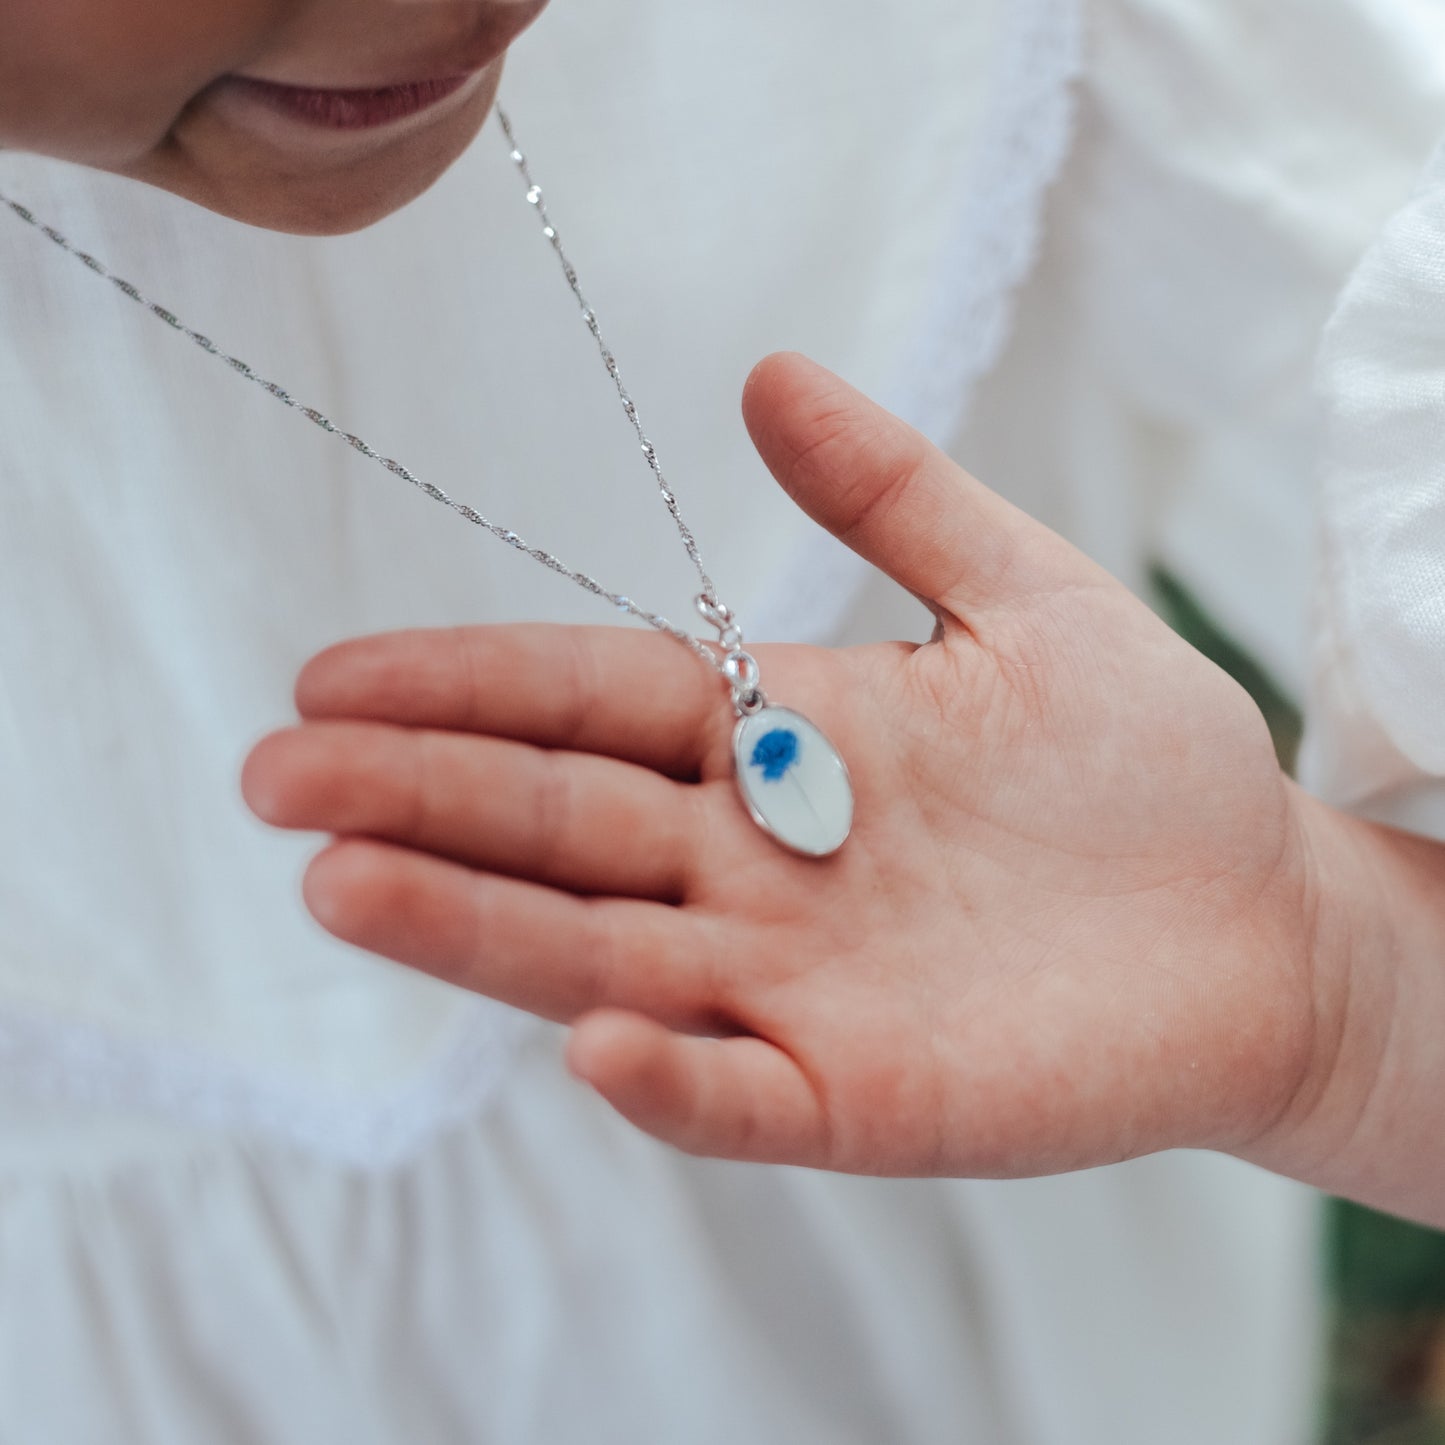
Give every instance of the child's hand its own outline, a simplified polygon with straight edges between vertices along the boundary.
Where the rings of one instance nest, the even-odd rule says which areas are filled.
[[[264,740],[246,766],[245,795],[270,823],[341,835],[311,866],[304,890],[317,919],[340,938],[554,1019],[576,1023],[570,1065],[640,1127],[693,1152],[885,1174],[1019,1175],[1088,1166],[1174,1145],[1244,1149],[1284,1113],[1317,1070],[1317,996],[1309,923],[1313,876],[1296,793],[1281,779],[1263,720],[1244,693],[1085,557],[973,481],[910,430],[809,362],[776,356],[754,372],[744,409],[763,458],[805,510],[933,606],[939,627],[928,646],[757,649],[771,697],[814,718],[847,758],[858,800],[853,838],[825,862],[791,857],[750,822],[731,778],[732,713],[724,687],[671,640],[626,630],[502,627],[394,635],[341,645],[311,662],[297,687],[303,724]]]

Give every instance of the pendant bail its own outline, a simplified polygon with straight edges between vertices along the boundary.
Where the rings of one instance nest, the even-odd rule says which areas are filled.
[[[760,668],[755,658],[744,647],[744,633],[731,609],[715,597],[705,593],[695,599],[696,608],[702,617],[719,632],[719,643],[725,654],[720,670],[731,689],[734,708],[740,718],[752,716],[767,706],[767,698],[760,685]]]

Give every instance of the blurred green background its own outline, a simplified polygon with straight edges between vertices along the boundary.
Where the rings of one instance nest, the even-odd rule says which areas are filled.
[[[1330,1307],[1325,1397],[1321,1404],[1320,1445],[1445,1445],[1445,1235],[1339,1201],[1327,1201],[1325,1261]],[[1261,668],[1213,625],[1184,587],[1167,573],[1156,569],[1152,577],[1155,607],[1177,631],[1249,689],[1268,721],[1283,765],[1293,771],[1302,729],[1298,707],[1277,688]]]

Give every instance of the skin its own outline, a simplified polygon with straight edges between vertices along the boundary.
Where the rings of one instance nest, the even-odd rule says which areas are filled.
[[[825,728],[848,760],[857,793],[856,832],[838,856],[813,862],[786,855],[748,820],[730,777],[731,714],[718,682],[670,640],[626,630],[499,627],[397,634],[346,643],[313,659],[297,683],[301,723],[265,739],[248,760],[242,786],[253,810],[276,826],[335,834],[307,872],[304,895],[317,919],[339,938],[573,1027],[570,1066],[640,1128],[693,1153],[877,1174],[1011,1177],[1082,1168],[1181,1145],[1226,1151],[1379,1206],[1445,1224],[1445,1154],[1435,1143],[1445,1052],[1435,1041],[1445,1006],[1445,848],[1344,816],[1306,797],[1280,774],[1263,720],[1245,693],[1083,555],[982,487],[905,426],[811,363],[785,355],[761,364],[745,392],[745,416],[764,460],[804,510],[931,605],[937,633],[925,647],[759,648],[766,684]]]
[[[491,111],[507,46],[544,8],[546,0],[224,0],[0,0],[0,146],[55,156],[144,181],[251,224],[309,235],[358,230],[397,209],[429,187],[466,148]],[[425,114],[367,132],[341,132],[281,119],[246,101],[231,78],[240,75],[290,85],[342,89],[370,89],[461,74],[475,73],[465,91]]]

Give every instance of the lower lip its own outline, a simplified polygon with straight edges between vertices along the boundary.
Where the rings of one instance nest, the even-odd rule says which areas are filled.
[[[234,90],[288,117],[321,130],[344,131],[366,131],[386,126],[427,111],[449,98],[475,77],[466,75],[367,90],[332,90],[297,87],[243,77],[231,77],[227,84]]]

